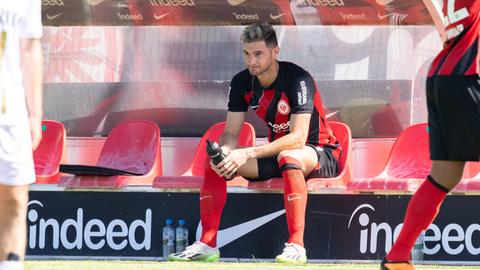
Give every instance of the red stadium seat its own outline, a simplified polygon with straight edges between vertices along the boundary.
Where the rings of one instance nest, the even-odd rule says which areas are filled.
[[[115,175],[111,176],[95,175],[74,175],[62,176],[59,181],[60,186],[72,188],[76,187],[109,188],[121,188],[126,186],[141,185],[152,185],[154,178],[162,174],[161,147],[160,142],[161,136],[159,126],[153,122],[142,120],[136,120],[122,123],[112,129],[103,146],[96,165],[99,168],[106,168],[127,171],[138,175]]]
[[[387,190],[406,191],[415,191],[430,172],[432,162],[429,158],[429,150],[428,127],[426,123],[412,125],[404,130],[399,136],[393,146],[388,159],[386,167],[383,172],[373,179],[358,179],[351,181],[348,185],[348,189],[352,190],[369,191],[383,191]]]
[[[339,160],[339,175],[332,178],[311,178],[307,180],[307,186],[308,190],[318,190],[324,188],[346,188],[347,184],[351,179],[352,172],[351,149],[352,136],[350,129],[345,123],[330,121],[329,124],[337,139],[340,143],[342,150]],[[249,189],[267,190],[283,190],[283,178],[273,178],[265,181],[250,182],[248,186]]]
[[[155,179],[153,187],[158,188],[200,188],[203,182],[204,168],[205,160],[207,159],[206,148],[206,140],[209,139],[212,141],[219,141],[220,137],[224,130],[225,126],[225,122],[221,122],[210,127],[202,137],[197,147],[191,164],[187,171],[180,176],[162,176]],[[250,123],[244,122],[238,139],[238,145],[242,147],[254,146],[255,144],[256,136],[254,128]],[[244,178],[239,176],[230,181],[227,182],[229,186],[247,186],[248,182]]]
[[[36,184],[57,184],[59,178],[61,174],[59,171],[60,164],[66,162],[66,132],[63,124],[59,122],[51,120],[42,120],[42,139],[36,150],[33,153],[34,165],[35,163]]]
[[[478,162],[467,162],[462,181],[453,189],[454,192],[467,193],[479,193],[480,191],[480,163]]]

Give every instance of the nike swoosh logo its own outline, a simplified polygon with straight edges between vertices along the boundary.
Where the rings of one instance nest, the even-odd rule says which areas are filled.
[[[202,196],[204,197],[200,197],[199,200],[207,199],[208,198],[212,198],[212,196]]]
[[[217,247],[220,248],[236,240],[254,230],[262,226],[280,216],[285,213],[285,209],[278,211],[255,219],[218,231],[217,238]],[[202,227],[200,221],[196,233],[196,239],[199,240],[201,236]]]
[[[330,118],[339,112],[338,109],[337,111],[330,113],[325,116],[327,119]]]
[[[52,15],[52,16],[48,14],[46,16],[48,20],[53,20],[57,18],[63,14],[64,13],[57,13],[59,14]]]
[[[228,3],[232,6],[236,6],[240,5],[248,0],[227,0]]]
[[[300,199],[303,197],[298,193],[291,193],[293,194],[289,194],[287,197],[287,200],[289,201],[298,200],[296,199]]]
[[[168,15],[170,14],[168,13],[167,13],[160,15],[156,15],[154,12],[154,18],[157,20],[159,20],[167,16]]]
[[[390,13],[383,15],[377,14],[378,18],[381,20],[385,19],[392,15],[392,13]]]
[[[94,6],[98,5],[105,1],[106,0],[86,0],[89,5]]]
[[[277,15],[274,15],[270,13],[270,18],[273,20],[275,20],[280,18],[285,15],[285,13],[281,13]]]

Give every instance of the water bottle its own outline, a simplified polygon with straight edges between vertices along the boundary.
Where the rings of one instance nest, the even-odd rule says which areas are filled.
[[[418,237],[415,242],[411,253],[411,257],[412,261],[422,261],[424,256],[423,250],[424,246],[424,243],[425,231],[422,231],[420,235]]]
[[[178,222],[178,226],[176,229],[176,253],[184,251],[186,247],[188,244],[188,230],[185,225],[186,223],[184,219],[180,219]]]
[[[220,146],[215,142],[211,142],[211,141],[207,139],[206,142],[206,151],[207,153],[210,157],[214,165],[216,165],[223,161],[223,160],[226,156],[223,152]],[[236,174],[235,174],[230,178],[223,177],[228,181],[231,180],[235,177]]]
[[[162,238],[163,258],[166,259],[169,254],[174,253],[174,249],[175,231],[172,225],[174,220],[170,219],[166,219],[165,224],[165,225],[162,230]]]

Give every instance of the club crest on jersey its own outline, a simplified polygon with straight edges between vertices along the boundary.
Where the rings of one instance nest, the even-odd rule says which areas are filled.
[[[290,111],[290,107],[286,101],[282,99],[282,100],[279,101],[277,106],[277,110],[280,114],[287,115]]]

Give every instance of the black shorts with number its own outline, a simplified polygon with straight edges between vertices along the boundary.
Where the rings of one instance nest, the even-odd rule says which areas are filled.
[[[325,147],[316,146],[309,144],[306,145],[313,148],[317,152],[319,166],[313,170],[307,178],[315,178],[319,177],[324,178],[334,177],[338,175],[338,161],[332,153],[332,149]],[[245,178],[248,180],[253,182],[258,181],[262,181],[277,177],[282,177],[280,169],[278,165],[277,156],[273,157],[257,159],[258,167],[258,171],[259,175],[258,178]]]
[[[478,161],[480,157],[480,79],[478,75],[468,76],[456,75],[458,76],[434,76],[427,79],[427,94],[428,116],[430,139],[430,151],[432,160]]]

